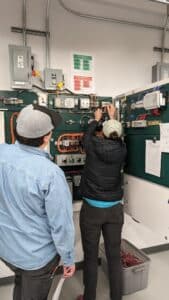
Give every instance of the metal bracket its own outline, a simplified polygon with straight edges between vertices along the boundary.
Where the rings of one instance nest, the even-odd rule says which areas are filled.
[[[162,52],[162,48],[160,47],[153,47],[153,51],[158,52]],[[169,48],[164,48],[164,52],[166,53],[169,53]]]
[[[31,29],[26,29],[26,34],[28,34],[38,36],[46,37],[48,33],[49,36],[49,32],[37,30]],[[21,27],[11,27],[11,32],[19,33],[23,34],[24,29]]]

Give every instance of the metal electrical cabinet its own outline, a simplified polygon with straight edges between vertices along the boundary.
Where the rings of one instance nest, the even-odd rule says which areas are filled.
[[[167,63],[162,63],[158,62],[157,64],[152,67],[152,82],[156,82],[161,80],[169,78],[169,64]]]
[[[10,64],[11,84],[11,88],[24,89],[31,89],[32,85],[31,80],[31,48],[26,46],[23,46],[9,45],[9,54]]]
[[[155,143],[160,140],[160,123],[169,123],[169,80],[166,80],[155,83],[144,89],[136,90],[120,96],[114,99],[120,103],[120,107],[119,116],[124,127],[126,145],[128,153],[127,158],[127,163],[125,169],[124,189],[125,193],[125,204],[127,212],[136,220],[144,225],[149,227],[153,232],[159,232],[161,237],[165,241],[169,239],[169,153],[161,153],[161,172],[160,177],[146,173],[145,169],[146,153],[146,140],[149,140]]]

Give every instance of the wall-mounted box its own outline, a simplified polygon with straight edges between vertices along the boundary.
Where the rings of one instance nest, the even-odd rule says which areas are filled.
[[[56,69],[46,68],[44,71],[44,81],[45,89],[48,90],[56,90],[57,86],[58,83],[63,82],[63,75],[62,70],[58,69]]]
[[[152,67],[152,82],[156,82],[161,80],[169,78],[169,63],[163,63],[157,62],[157,64]]]
[[[30,89],[32,88],[31,77],[31,48],[26,46],[23,46],[9,45],[9,53],[10,65],[11,83],[11,87],[15,89]]]

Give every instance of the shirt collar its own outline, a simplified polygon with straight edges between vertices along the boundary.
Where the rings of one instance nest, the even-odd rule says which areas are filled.
[[[49,153],[48,153],[44,150],[38,147],[29,146],[22,144],[17,141],[14,143],[20,148],[25,151],[32,153],[36,155],[38,155],[46,157],[50,159],[50,157]]]

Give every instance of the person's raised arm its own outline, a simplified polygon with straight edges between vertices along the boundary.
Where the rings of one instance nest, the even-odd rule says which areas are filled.
[[[94,134],[98,125],[98,124],[102,117],[102,111],[99,107],[94,113],[94,120],[90,123],[87,131],[84,136],[83,140],[83,144],[86,151],[87,151],[90,145],[91,138]]]
[[[107,112],[110,119],[115,119],[116,109],[114,105],[112,104],[111,104],[107,106]]]

